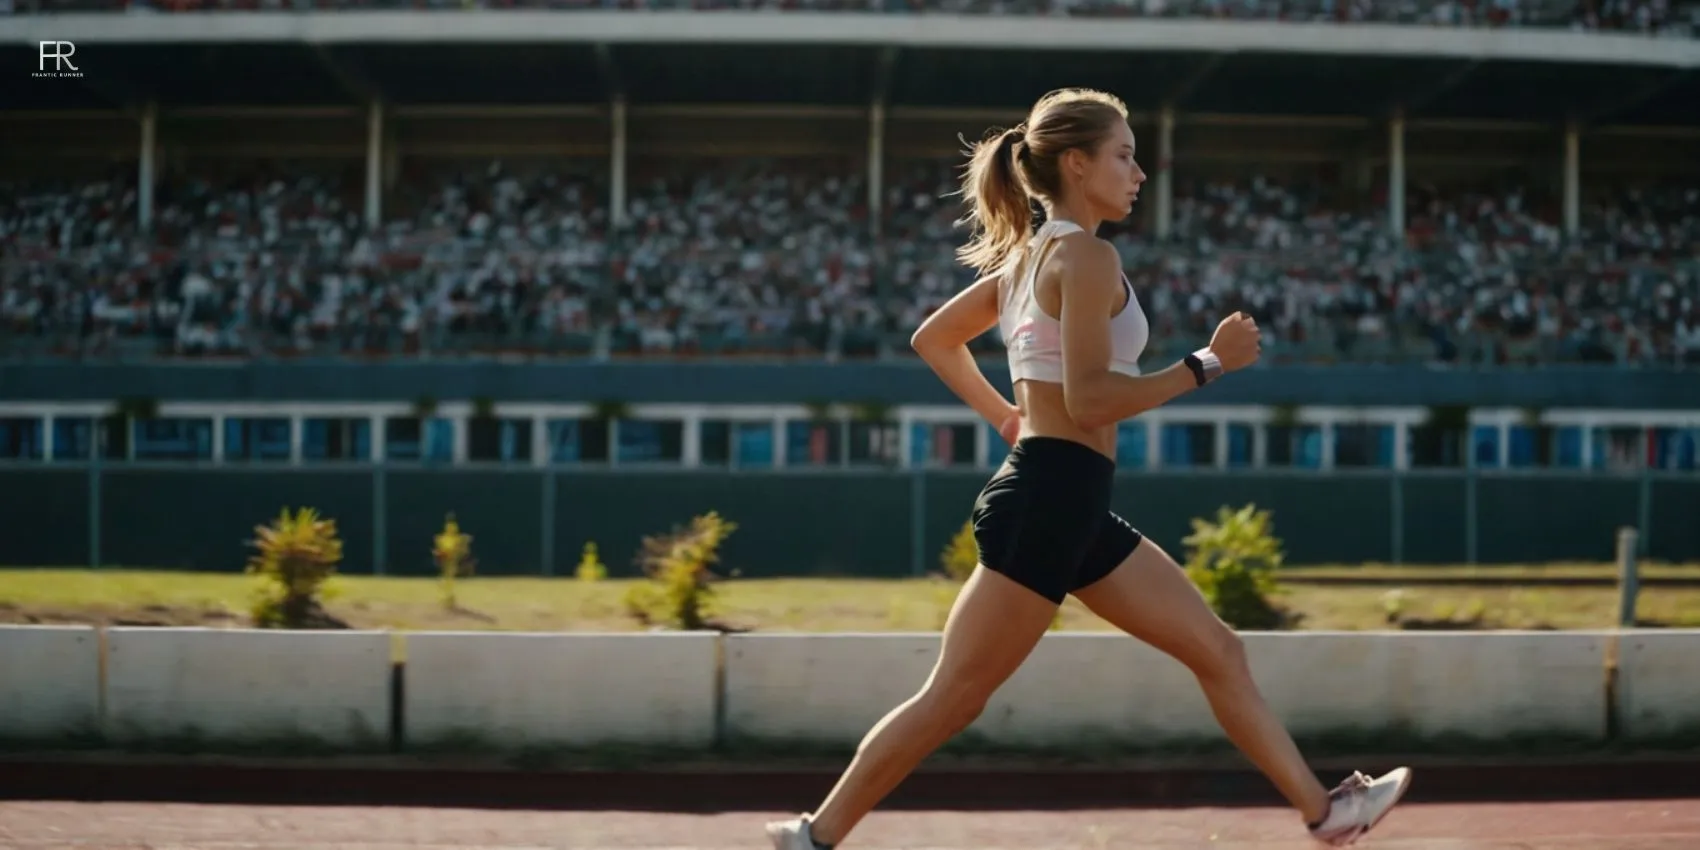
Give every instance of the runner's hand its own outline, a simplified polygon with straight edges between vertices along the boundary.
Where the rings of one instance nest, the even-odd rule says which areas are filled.
[[[1242,369],[1257,361],[1261,353],[1260,334],[1255,322],[1249,315],[1237,311],[1220,322],[1208,346],[1220,361],[1224,373]]]
[[[999,433],[1008,446],[1014,446],[1019,436],[1021,424],[1021,413],[1018,407],[1012,406],[1002,421],[997,427]]]

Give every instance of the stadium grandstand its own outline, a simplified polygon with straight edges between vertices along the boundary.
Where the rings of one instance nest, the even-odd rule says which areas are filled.
[[[1694,3],[1414,2],[474,3],[8,2],[0,93],[0,344],[9,358],[95,358],[410,355],[905,357],[907,332],[971,278],[955,261],[959,141],[1014,122],[1037,94],[1062,85],[1103,86],[1128,99],[1154,189],[1113,235],[1154,325],[1153,360],[1191,349],[1227,311],[1248,309],[1268,331],[1270,361],[1700,364],[1700,52]]]

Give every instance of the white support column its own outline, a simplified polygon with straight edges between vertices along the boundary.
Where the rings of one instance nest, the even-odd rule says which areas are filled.
[[[1404,421],[1393,424],[1393,468],[1400,471],[1410,470],[1410,439],[1412,424]]]
[[[698,468],[701,464],[701,431],[702,413],[690,413],[683,417],[681,425],[682,430],[681,439],[681,465],[687,468]]]
[[[982,422],[975,422],[974,427],[974,432],[975,457],[972,465],[976,468],[986,468],[990,466],[987,460],[990,438],[989,428]]]
[[[628,116],[627,103],[624,95],[617,95],[612,103],[611,112],[612,136],[611,140],[610,181],[611,192],[610,203],[610,214],[615,228],[624,228],[627,220],[627,166]]]
[[[867,172],[869,216],[871,235],[878,238],[881,230],[883,203],[883,178],[884,144],[886,120],[886,104],[881,100],[875,100],[870,107]]]
[[[150,101],[143,108],[140,119],[140,132],[138,164],[138,193],[137,197],[138,225],[144,231],[151,227],[154,203],[154,191],[158,173],[157,162],[157,123],[158,111],[157,104]]]
[[[290,416],[290,457],[289,461],[291,465],[299,466],[303,463],[304,425],[305,417],[299,413],[295,413]]]
[[[905,469],[912,468],[911,459],[914,436],[913,427],[915,420],[912,412],[905,411],[899,414],[898,422],[897,449],[899,454],[898,467]]]
[[[1320,470],[1331,470],[1336,468],[1337,435],[1338,419],[1330,416],[1321,420],[1318,424],[1321,440],[1319,466]]]
[[[551,444],[548,433],[548,419],[544,414],[538,413],[530,417],[532,428],[531,444],[533,457],[532,462],[533,467],[546,467],[552,464],[551,449]]]
[[[386,164],[384,156],[384,111],[381,103],[374,99],[368,106],[368,129],[365,183],[365,220],[368,227],[375,229],[382,224],[382,193]]]
[[[374,415],[368,418],[370,430],[369,444],[370,454],[369,461],[375,463],[382,463],[387,461],[387,417],[383,415]],[[353,450],[352,433],[350,433],[347,450],[351,454]]]
[[[1580,172],[1579,127],[1574,120],[1567,124],[1564,134],[1563,191],[1563,221],[1566,235],[1573,237],[1579,232]]]
[[[469,417],[465,413],[450,417],[442,417],[449,425],[451,437],[451,460],[453,464],[458,466],[467,463],[469,456],[469,440],[470,430],[468,426]],[[429,454],[429,434],[427,430],[424,450],[423,454]]]
[[[1388,231],[1402,240],[1405,232],[1405,191],[1406,185],[1404,141],[1405,121],[1403,110],[1397,110],[1389,123],[1388,186]]]
[[[1171,231],[1172,222],[1173,189],[1172,170],[1173,150],[1174,112],[1172,106],[1164,105],[1159,113],[1158,144],[1156,168],[1157,195],[1155,232],[1159,240],[1167,239]]]

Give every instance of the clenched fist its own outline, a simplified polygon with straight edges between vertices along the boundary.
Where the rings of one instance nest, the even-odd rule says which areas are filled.
[[[1249,315],[1237,311],[1220,322],[1208,346],[1219,360],[1224,372],[1235,371],[1255,363],[1261,353],[1260,334],[1255,322]]]

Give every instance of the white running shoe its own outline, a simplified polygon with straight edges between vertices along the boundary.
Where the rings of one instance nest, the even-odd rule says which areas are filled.
[[[810,832],[810,820],[808,814],[788,820],[770,822],[766,824],[766,832],[776,850],[819,850],[820,846],[814,840]]]
[[[1322,822],[1310,830],[1312,836],[1326,845],[1340,847],[1351,845],[1378,824],[1401,798],[1410,785],[1411,771],[1402,767],[1374,779],[1356,771],[1330,793],[1331,808]]]

